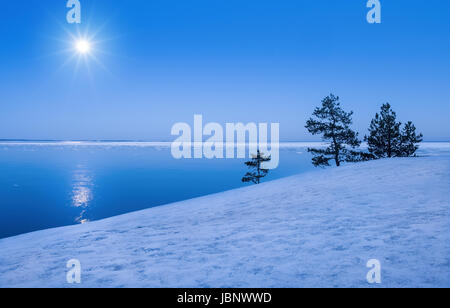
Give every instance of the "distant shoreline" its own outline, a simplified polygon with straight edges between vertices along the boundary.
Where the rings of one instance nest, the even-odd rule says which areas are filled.
[[[45,142],[53,143],[62,142],[68,143],[71,142],[90,142],[95,143],[93,142],[100,143],[132,143],[130,142],[137,143],[170,143],[173,141],[167,140],[136,140],[116,139],[118,140],[112,139],[101,139],[97,140],[93,139],[92,140],[88,139],[82,139],[78,140],[76,139],[72,140],[56,139],[0,139],[0,143],[9,142],[22,142],[26,143]],[[281,141],[280,144],[293,143],[323,143],[319,140],[314,141]],[[450,143],[450,140],[427,140],[422,143]]]
[[[36,140],[5,140],[0,139],[0,146],[74,146],[106,146],[153,147],[171,147],[172,142],[166,141],[108,141],[104,140],[98,141],[82,141]],[[279,142],[279,148],[295,148],[318,147],[326,146],[326,142],[314,141],[309,142],[303,141],[296,141],[292,142]],[[428,141],[420,143],[420,149],[450,148],[450,141]],[[367,148],[367,144],[363,142],[360,148]],[[192,147],[201,146],[193,142]],[[241,144],[233,144],[233,146],[237,146]],[[247,142],[245,145],[250,146]]]

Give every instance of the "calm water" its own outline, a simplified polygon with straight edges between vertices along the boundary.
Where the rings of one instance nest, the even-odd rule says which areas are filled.
[[[173,160],[169,147],[146,146],[90,145],[0,144],[0,151],[0,238],[38,230],[96,220],[138,210],[223,191],[248,185],[241,183],[241,179],[247,170],[242,160]],[[271,171],[266,181],[283,177],[314,169],[304,148],[292,148],[280,150],[280,164],[278,169]]]

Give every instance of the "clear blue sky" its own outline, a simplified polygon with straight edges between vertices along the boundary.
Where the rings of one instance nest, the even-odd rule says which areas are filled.
[[[355,128],[364,135],[371,119],[382,103],[390,101],[402,121],[412,120],[428,140],[450,140],[450,17],[450,2],[438,0],[382,0],[382,25],[371,25],[366,22],[366,1],[307,0],[130,0],[126,1],[82,0],[82,23],[79,27],[66,23],[66,0],[7,0],[0,4],[0,138],[53,139],[122,139],[173,140],[169,133],[174,122],[192,122],[194,113],[203,114],[205,121],[220,122],[280,122],[282,140],[314,140],[304,129],[305,122],[322,98],[332,92],[340,96],[344,107],[355,112]],[[93,54],[101,64],[90,58],[77,67],[75,60],[67,61],[73,55],[71,35],[78,33],[96,34]]]

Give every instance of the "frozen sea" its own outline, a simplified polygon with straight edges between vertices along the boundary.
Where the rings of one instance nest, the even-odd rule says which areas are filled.
[[[169,143],[123,142],[0,142],[0,209],[2,213],[0,217],[0,239],[33,231],[93,221],[126,213],[247,186],[240,181],[247,170],[242,159],[222,160],[224,159],[177,160],[172,157]],[[289,143],[280,148],[280,166],[269,173],[265,181],[270,181],[314,169],[310,162],[310,156],[306,151],[307,143]]]

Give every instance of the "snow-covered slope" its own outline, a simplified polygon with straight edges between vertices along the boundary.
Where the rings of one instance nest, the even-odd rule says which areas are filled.
[[[450,158],[440,157],[423,158],[383,160],[314,172],[259,185],[142,211],[87,224],[43,231],[0,240],[0,287],[71,287],[66,282],[66,261],[75,258],[82,262],[82,287],[362,287],[366,287],[367,261],[374,258],[382,261],[382,287],[450,287]]]

